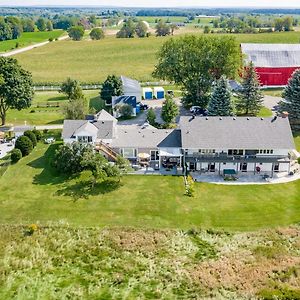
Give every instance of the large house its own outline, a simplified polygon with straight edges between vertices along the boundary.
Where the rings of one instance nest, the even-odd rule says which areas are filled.
[[[252,61],[256,69],[257,74],[259,75],[260,81],[263,86],[282,86],[287,84],[288,80],[292,74],[295,70],[300,68],[300,44],[241,44],[241,50],[245,57],[246,62]]]
[[[117,120],[103,109],[91,120],[65,120],[62,134],[65,144],[74,141],[94,144],[96,149],[100,151],[110,159],[114,160],[118,154],[128,159],[134,164],[138,164],[140,155],[148,156],[150,164],[154,163],[160,168],[176,167],[180,170],[184,167],[188,170],[193,171],[215,173],[220,174],[246,172],[256,173],[265,172],[289,172],[295,147],[289,121],[287,117],[260,118],[256,117],[196,117],[182,116],[180,120],[178,129],[157,129],[148,124],[140,125],[119,125]]]

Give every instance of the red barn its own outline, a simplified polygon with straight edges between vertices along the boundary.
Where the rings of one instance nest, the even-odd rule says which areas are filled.
[[[263,86],[283,86],[287,84],[288,80],[292,74],[295,70],[300,68],[300,44],[241,44],[241,50],[245,57],[247,63],[252,61],[256,69],[258,75]]]

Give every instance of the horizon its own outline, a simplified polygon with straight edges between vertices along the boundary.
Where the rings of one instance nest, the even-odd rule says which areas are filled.
[[[225,5],[222,0],[202,0],[201,2],[198,0],[186,0],[183,5],[181,0],[165,0],[163,5],[160,0],[112,0],[111,1],[105,0],[101,1],[95,0],[90,0],[88,5],[82,0],[15,0],[13,5],[10,0],[0,0],[0,7],[64,7],[99,8],[103,7],[108,8],[150,8],[155,9],[180,8],[217,9],[227,8],[268,9],[295,9],[300,8],[300,2],[297,0],[290,0],[283,4],[281,0],[260,0],[262,1],[255,0],[249,1],[245,4],[241,4],[241,1],[237,0],[227,0]]]

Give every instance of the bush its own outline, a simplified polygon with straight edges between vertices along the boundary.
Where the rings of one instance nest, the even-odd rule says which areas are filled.
[[[33,129],[32,131],[36,137],[36,140],[39,141],[42,139],[42,135],[40,131],[36,129]]]
[[[27,156],[33,150],[33,146],[32,142],[30,138],[24,135],[25,136],[20,136],[16,141],[15,148],[20,150],[22,154],[22,156]]]
[[[26,136],[31,140],[33,147],[34,148],[37,144],[37,140],[35,135],[32,131],[28,130],[24,132],[24,136]]]
[[[22,157],[22,151],[21,153],[20,149],[14,149],[10,152],[11,156],[11,159],[12,163],[17,163]]]
[[[49,42],[53,42],[54,40],[53,36],[52,38],[51,36],[48,40]]]
[[[298,164],[300,164],[300,156],[297,160]]]

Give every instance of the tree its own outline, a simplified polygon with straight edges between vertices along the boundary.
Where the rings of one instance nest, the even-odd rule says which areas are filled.
[[[120,155],[118,155],[116,159],[115,165],[117,166],[122,173],[126,173],[132,170],[131,164],[129,160]]]
[[[213,116],[230,116],[234,114],[234,106],[232,101],[232,97],[226,77],[222,76],[219,80],[217,80],[214,86],[210,100],[208,106],[208,115]]]
[[[12,33],[11,27],[3,20],[0,19],[0,41],[3,41],[12,39],[13,34]]]
[[[243,76],[243,81],[241,86],[241,90],[238,93],[238,97],[236,105],[238,111],[247,114],[245,115],[251,114],[255,115],[259,112],[262,107],[263,100],[263,96],[261,91],[259,88],[260,84],[259,79],[254,66],[251,61],[250,64],[245,68]]]
[[[123,90],[122,83],[121,79],[115,75],[109,75],[102,85],[102,88],[100,93],[100,97],[108,103],[111,103],[112,99],[112,96],[119,96],[123,94]]]
[[[80,84],[77,80],[69,78],[67,78],[67,80],[63,82],[60,88],[59,92],[65,94],[69,100],[72,100],[76,99],[83,98],[83,93]]]
[[[26,136],[23,135],[23,136],[18,137],[15,144],[15,148],[18,149],[22,152],[22,156],[26,156],[30,154],[30,153],[33,149],[33,145],[31,140]]]
[[[20,149],[14,149],[10,152],[10,156],[12,163],[15,163],[19,161],[22,157],[22,151],[21,153]]]
[[[6,120],[6,113],[8,109],[17,109],[19,110],[30,107],[34,92],[33,88],[32,77],[30,73],[26,71],[19,65],[15,59],[11,58],[4,57],[0,57],[0,76],[2,79],[0,83],[0,116],[2,121],[2,125],[4,125]]]
[[[74,143],[61,145],[56,151],[52,163],[53,167],[60,173],[63,174],[72,175],[80,173],[83,169],[82,162],[84,154],[87,151],[92,150],[90,144],[83,144],[76,142],[72,142]]]
[[[35,24],[33,20],[29,18],[27,19],[22,19],[22,24],[24,33],[25,32],[34,32],[35,30]]]
[[[132,106],[128,104],[125,104],[121,105],[117,108],[120,115],[125,117],[129,117],[132,116],[133,110]]]
[[[157,36],[165,36],[170,35],[171,31],[171,30],[170,26],[163,21],[164,20],[159,20],[159,21],[156,26],[156,31],[155,31]]]
[[[147,36],[148,28],[144,21],[142,21],[140,20],[136,26],[135,31],[138,37],[145,37]]]
[[[42,139],[42,135],[40,131],[36,129],[33,129],[32,131],[35,135],[36,136],[36,140],[39,141]]]
[[[291,119],[295,119],[299,120],[300,118],[300,69],[297,69],[292,75],[288,82],[288,83],[283,92],[283,96],[284,100],[279,103],[279,111],[281,112],[286,111],[288,112]]]
[[[171,97],[167,96],[166,99],[163,104],[162,109],[161,116],[164,121],[166,124],[170,124],[174,122],[176,117],[179,113],[179,109],[175,102]]]
[[[211,32],[209,31],[211,31],[209,26],[207,24],[204,28],[204,32],[203,30],[204,34],[207,34]]]
[[[241,65],[241,59],[239,46],[233,37],[211,37],[203,36],[188,36],[177,38],[172,38],[166,41],[160,50],[158,57],[158,62],[155,68],[153,75],[158,78],[170,81],[174,81],[177,84],[182,86],[184,91],[183,104],[187,107],[194,105],[198,105],[204,108],[208,104],[212,83],[223,75],[229,78],[234,78],[238,76]]]
[[[105,37],[104,32],[101,28],[95,28],[91,30],[90,34],[90,38],[93,40],[99,40],[104,38]]]
[[[24,132],[24,136],[26,136],[31,140],[33,148],[37,145],[37,140],[35,135],[32,131],[28,130]]]
[[[23,32],[23,28],[21,22],[19,18],[12,16],[10,16],[6,18],[6,23],[9,24],[10,27],[12,31],[12,39],[16,39],[21,36],[22,32]]]
[[[48,31],[53,31],[53,24],[51,20],[47,20],[46,25],[47,32]]]
[[[134,23],[133,20],[129,19],[125,22],[124,22],[122,27],[118,33],[117,31],[116,37],[119,38],[133,38],[135,34],[135,30],[136,28]]]
[[[62,106],[62,112],[64,115],[65,119],[77,120],[81,120],[85,118],[85,114],[86,115],[88,110],[87,109],[86,101],[84,98],[80,98],[78,99],[74,99],[69,101]]]
[[[174,31],[179,29],[179,28],[176,24],[172,23],[173,24],[170,24],[171,35],[174,35]]]
[[[81,26],[74,26],[68,29],[68,34],[71,39],[75,41],[79,41],[83,38],[84,34],[84,28]]]
[[[46,22],[44,18],[39,18],[36,23],[36,25],[39,31],[46,31],[47,27],[47,26]]]
[[[148,121],[150,125],[155,126],[156,124],[156,116],[155,112],[153,108],[150,108],[147,113],[147,121]]]

